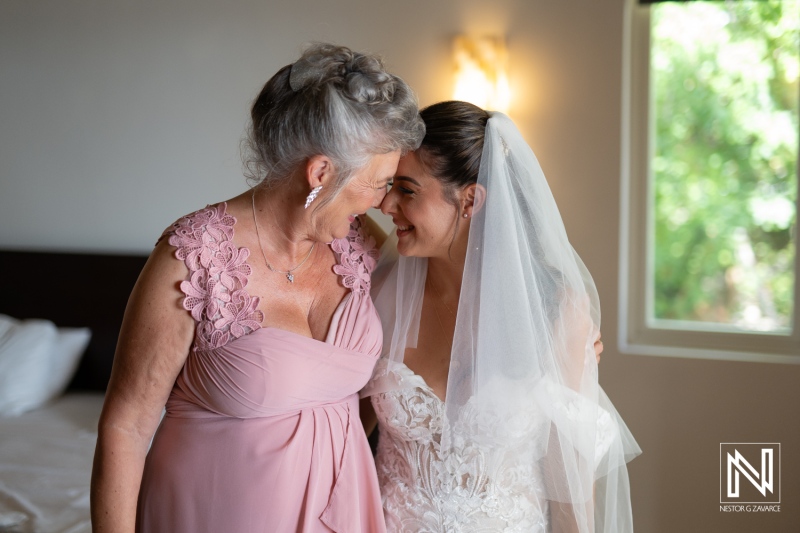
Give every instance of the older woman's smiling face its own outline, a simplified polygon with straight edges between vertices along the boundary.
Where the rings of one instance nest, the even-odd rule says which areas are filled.
[[[357,171],[334,199],[330,203],[320,210],[316,225],[320,234],[317,240],[328,242],[336,238],[343,238],[349,233],[350,224],[354,221],[356,216],[365,214],[370,207],[379,207],[386,194],[387,185],[393,178],[397,168],[400,157],[400,150],[384,154],[379,154],[372,157],[368,164]]]
[[[446,257],[454,237],[458,209],[447,197],[442,183],[427,171],[416,152],[412,152],[401,158],[391,188],[381,204],[381,212],[390,216],[397,227],[398,252],[405,256],[430,257]]]

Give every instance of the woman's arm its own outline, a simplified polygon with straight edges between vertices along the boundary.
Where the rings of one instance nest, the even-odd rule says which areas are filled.
[[[91,516],[93,532],[134,532],[137,502],[147,449],[160,420],[160,414],[189,351],[194,333],[194,322],[189,313],[181,307],[182,295],[178,289],[178,283],[186,277],[187,270],[184,264],[173,257],[171,247],[164,240],[154,250],[138,279],[127,304],[110,379],[99,423],[91,486]]]
[[[581,521],[584,526],[580,528],[576,514],[575,505],[555,502],[550,502],[551,526],[553,533],[578,533],[588,525],[590,531],[594,531],[593,522],[594,520],[592,502],[589,502],[583,506]]]

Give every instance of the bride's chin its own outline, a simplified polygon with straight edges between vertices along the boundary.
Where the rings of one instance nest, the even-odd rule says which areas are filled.
[[[400,255],[408,257],[414,256],[411,252],[412,248],[408,242],[405,242],[400,238],[397,243],[397,250]]]

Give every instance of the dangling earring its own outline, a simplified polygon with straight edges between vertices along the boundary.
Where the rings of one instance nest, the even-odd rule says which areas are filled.
[[[320,185],[311,190],[309,194],[306,199],[304,208],[307,209],[311,203],[315,200],[321,190],[323,186],[321,185]]]

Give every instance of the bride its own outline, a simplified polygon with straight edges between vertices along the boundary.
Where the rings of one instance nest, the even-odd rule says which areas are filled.
[[[538,161],[510,119],[463,102],[443,102],[421,111],[428,130],[420,148],[403,157],[381,208],[398,226],[372,279],[372,291],[384,328],[384,352],[362,396],[370,396],[374,412],[362,414],[369,431],[378,422],[380,435],[376,460],[388,532],[620,532],[633,531],[626,463],[641,451],[599,385],[594,345],[599,335],[599,302],[592,278],[568,241],[564,226]]]

